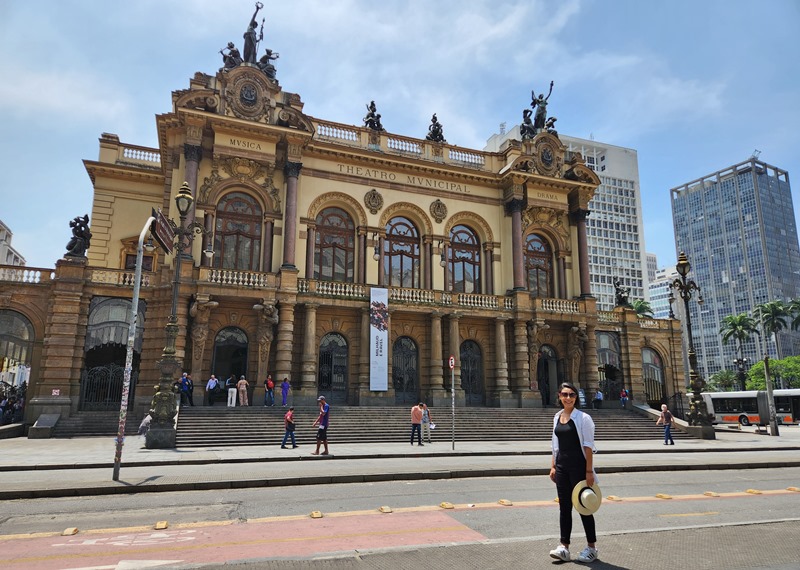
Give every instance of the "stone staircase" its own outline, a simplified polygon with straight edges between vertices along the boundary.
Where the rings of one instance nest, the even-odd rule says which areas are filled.
[[[118,431],[119,411],[82,411],[76,413],[68,418],[60,418],[53,429],[53,437],[60,438],[97,436],[116,436]],[[125,436],[136,435],[143,416],[132,411],[127,414]]]
[[[284,433],[283,418],[286,408],[278,407],[215,407],[183,407],[180,411],[177,428],[177,447],[192,447],[275,445],[281,441]],[[456,408],[456,441],[550,441],[555,408],[539,409]],[[362,443],[407,442],[410,434],[410,409],[395,407],[358,407],[332,406],[329,433],[330,445],[341,443]],[[641,439],[658,441],[663,435],[663,428],[656,426],[653,420],[629,410],[587,410],[595,420],[597,441]],[[318,415],[317,407],[295,407],[295,416],[297,429],[295,433],[298,444],[313,444],[317,429],[311,426]],[[450,442],[452,436],[451,409],[431,409],[432,416],[437,426],[432,435],[433,442]],[[690,436],[673,429],[674,439],[685,439]]]

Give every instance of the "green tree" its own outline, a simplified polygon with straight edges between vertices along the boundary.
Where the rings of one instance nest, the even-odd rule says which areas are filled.
[[[800,299],[792,299],[789,305],[789,311],[791,315],[792,319],[791,324],[791,329],[796,330],[800,329]]]
[[[730,315],[723,318],[720,328],[720,332],[723,344],[727,344],[730,339],[734,339],[737,344],[737,350],[738,358],[743,358],[743,344],[750,338],[752,334],[757,333],[757,324],[754,318],[746,313],[741,313],[737,315]],[[740,388],[744,389],[743,384]]]
[[[787,320],[791,315],[790,306],[780,300],[770,301],[757,305],[753,310],[753,316],[766,335],[771,336],[787,328]]]
[[[631,302],[631,307],[636,313],[638,318],[653,318],[654,315],[653,310],[649,302],[642,299],[636,299]]]
[[[722,392],[725,391],[731,391],[738,387],[737,376],[735,372],[731,370],[722,370],[710,376],[707,385],[708,391]]]

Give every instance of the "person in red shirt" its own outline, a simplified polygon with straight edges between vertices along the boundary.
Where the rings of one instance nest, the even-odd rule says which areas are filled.
[[[293,415],[294,411],[294,407],[290,405],[289,409],[284,416],[285,432],[281,446],[282,449],[287,449],[286,445],[288,437],[291,437],[292,444],[292,448],[297,448],[298,446],[295,439],[295,424]]]
[[[264,406],[274,406],[274,383],[270,374],[264,382],[265,388],[265,393]]]
[[[411,438],[410,442],[413,447],[414,434],[417,433],[418,445],[423,446],[421,434],[421,426],[423,415],[423,408],[424,404],[421,402],[413,407],[411,408]]]

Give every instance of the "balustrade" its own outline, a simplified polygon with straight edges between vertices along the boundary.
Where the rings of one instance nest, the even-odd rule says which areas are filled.
[[[53,275],[53,269],[33,268],[22,266],[0,266],[0,281],[6,281],[24,283],[38,283],[50,281]]]
[[[95,269],[91,271],[90,279],[91,283],[113,285],[133,288],[135,281],[135,271],[127,270],[99,269]],[[147,287],[151,286],[152,274],[142,272],[140,286]]]
[[[259,289],[276,287],[276,278],[274,274],[269,273],[210,268],[201,268],[200,273],[200,281],[220,285],[226,285]]]
[[[360,142],[360,135],[358,130],[354,128],[349,128],[339,125],[328,123],[320,123],[317,124],[317,137],[325,139],[333,139],[350,143],[356,143]]]
[[[612,323],[620,323],[620,313],[605,311],[598,311],[597,316],[599,322]]]
[[[578,314],[581,310],[581,306],[579,301],[566,299],[542,298],[541,300],[541,307],[542,311],[551,312]]]
[[[119,162],[135,163],[141,165],[160,168],[161,162],[160,153],[152,149],[125,145],[120,147]]]
[[[389,149],[399,152],[416,154],[418,155],[422,153],[422,147],[420,142],[412,139],[400,138],[392,136],[387,136],[387,145]]]

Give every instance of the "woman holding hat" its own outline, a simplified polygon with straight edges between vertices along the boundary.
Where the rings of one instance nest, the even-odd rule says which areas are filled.
[[[588,544],[577,557],[575,561],[587,563],[595,561],[597,557],[595,522],[592,514],[599,505],[601,497],[593,467],[594,437],[595,427],[591,416],[579,410],[578,391],[571,383],[563,383],[559,389],[558,400],[562,409],[555,414],[552,441],[552,459],[550,477],[556,484],[560,514],[560,545],[549,552],[552,558],[564,561],[570,561],[569,545],[572,526],[573,495],[582,521]]]

